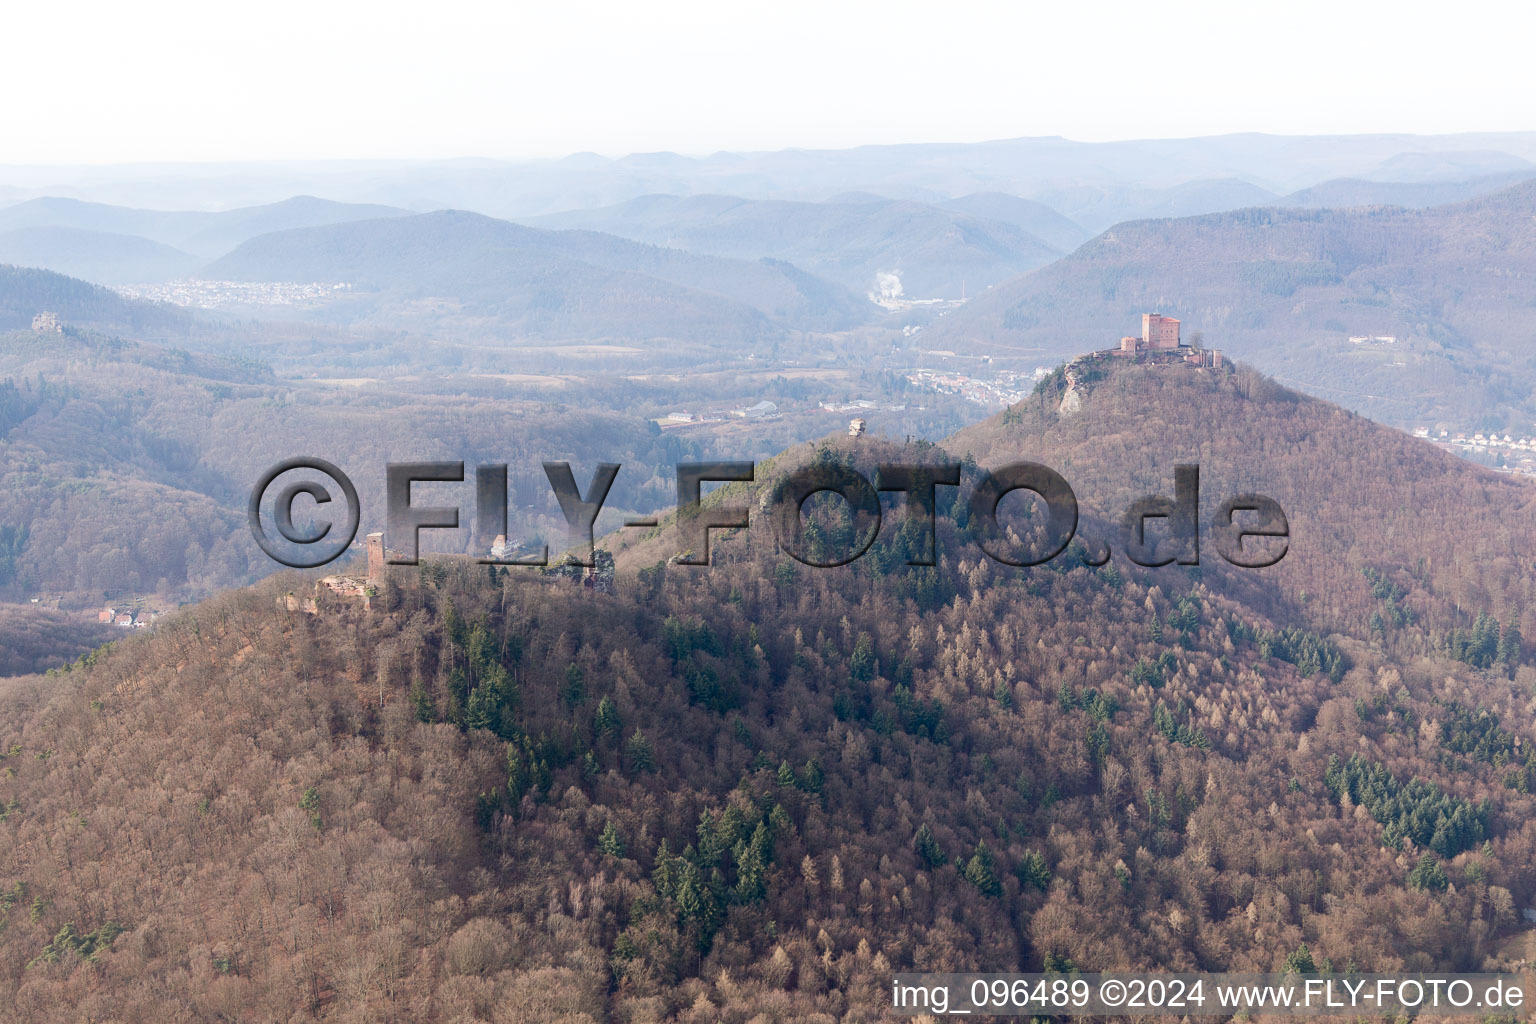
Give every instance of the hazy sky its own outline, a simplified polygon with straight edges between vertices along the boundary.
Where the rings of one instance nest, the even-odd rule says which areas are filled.
[[[1528,4],[1470,2],[1104,3],[727,2],[501,2],[266,0],[262,2],[7,0],[0,9],[0,164],[311,158],[554,156],[587,149],[609,154],[666,149],[688,152],[1061,135],[1082,140],[1180,136],[1254,130],[1289,133],[1536,130],[1536,73],[1528,51],[1536,17]]]

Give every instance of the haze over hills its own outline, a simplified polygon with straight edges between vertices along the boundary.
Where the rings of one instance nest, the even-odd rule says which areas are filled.
[[[1536,181],[1469,201],[1417,211],[1383,207],[1341,210],[1252,209],[1192,218],[1122,223],[1058,262],[990,290],[937,325],[933,344],[1032,358],[1057,357],[1112,346],[1146,310],[1157,309],[1185,320],[1185,332],[1202,331],[1207,344],[1225,349],[1292,383],[1399,424],[1446,419],[1458,424],[1528,423],[1536,411],[1530,396],[1536,381],[1536,340],[1529,311],[1536,300]],[[1351,336],[1393,338],[1391,342],[1350,343]]]
[[[0,209],[0,231],[21,227],[71,228],[120,235],[135,235],[207,258],[221,255],[247,239],[273,231],[402,215],[408,211],[377,205],[334,202],[300,194],[278,202],[258,206],[217,211],[135,209],[57,197],[43,197]]]
[[[199,256],[138,236],[107,233],[77,228],[52,226],[33,226],[0,232],[0,263],[39,268],[105,285],[135,284],[164,281],[189,276],[206,261]]]
[[[268,203],[303,192],[342,200],[424,210],[451,207],[516,218],[616,205],[647,194],[729,194],[758,199],[821,200],[856,188],[898,198],[934,201],[990,190],[1039,200],[1050,190],[1077,185],[1163,189],[1191,182],[1236,178],[1281,195],[1331,179],[1389,174],[1394,181],[1459,180],[1505,171],[1536,159],[1536,132],[1428,136],[1393,134],[1338,136],[1287,136],[1253,133],[1195,138],[1087,143],[1058,138],[1025,138],[969,144],[923,144],[689,156],[661,153],[608,157],[587,153],[556,160],[513,162],[466,160],[427,162],[376,161],[67,168],[0,168],[0,188],[11,186],[20,195],[66,195],[119,204],[175,209]],[[1105,224],[1135,216],[1131,209],[1116,211],[1098,204]]]
[[[160,282],[189,273],[210,273],[179,253],[216,257],[264,232],[405,214],[403,207],[457,205],[488,214],[514,213],[543,223],[591,227],[692,252],[738,258],[769,256],[845,286],[853,298],[782,267],[782,281],[744,285],[738,273],[709,272],[700,265],[663,267],[639,257],[595,260],[610,273],[635,272],[746,303],[774,322],[767,327],[745,310],[706,312],[697,299],[670,292],[664,303],[680,303],[680,334],[764,338],[786,325],[799,330],[837,330],[868,320],[856,299],[869,292],[876,272],[900,271],[907,297],[971,294],[1073,248],[1093,232],[1128,219],[1179,217],[1258,205],[1320,207],[1392,204],[1419,208],[1472,197],[1526,176],[1536,155],[1531,137],[1515,135],[1296,137],[1255,135],[1087,144],[1058,139],[1007,140],[973,145],[865,147],[856,150],[687,156],[644,153],[613,159],[583,153],[563,160],[512,164],[476,161],[185,168],[7,171],[12,177],[53,174],[61,189],[121,197],[115,188],[164,189],[183,203],[196,203],[203,183],[219,182],[225,204],[243,188],[276,187],[398,204],[341,203],[299,196],[268,205],[216,212],[113,207],[67,198],[39,198],[0,210],[0,257],[112,284]],[[511,302],[459,311],[457,294],[445,309],[458,336],[486,327],[499,335],[607,335],[621,315],[594,309],[588,274],[574,301],[591,312],[569,320]],[[381,324],[382,307],[362,301],[331,310],[333,323]],[[641,317],[632,334],[651,337],[670,330],[661,315]],[[416,307],[401,324],[430,334],[434,318]],[[334,268],[311,264],[319,282],[341,278]],[[137,238],[92,238],[60,227]],[[641,195],[660,188],[675,194],[670,201]],[[615,289],[656,287],[615,279]]]
[[[1043,203],[999,192],[987,192],[967,195],[943,201],[941,206],[983,220],[1000,221],[1012,224],[1062,252],[1071,251],[1091,237],[1092,232]]]
[[[342,281],[356,286],[352,306],[333,315],[389,317],[395,322],[413,322],[413,304],[430,299],[457,304],[439,319],[446,323],[457,317],[506,339],[649,341],[668,337],[682,341],[765,342],[787,330],[840,330],[864,321],[878,311],[866,299],[781,262],[730,260],[660,248],[593,232],[540,230],[466,212],[446,212],[271,233],[251,240],[201,270],[201,277],[242,281]]]
[[[1074,183],[1050,188],[1040,193],[1038,198],[1095,233],[1121,221],[1196,215],[1271,203],[1278,197],[1268,189],[1238,178],[1197,179],[1168,186],[1150,187],[1140,184],[1098,183]]]
[[[47,270],[104,285],[145,285],[192,277],[212,257],[221,256],[248,239],[272,231],[402,215],[407,211],[376,205],[336,203],[307,196],[297,196],[275,204],[217,212],[134,209],[59,197],[43,197],[0,209],[0,262]]]
[[[1494,149],[1484,150],[1412,151],[1396,154],[1365,175],[1368,179],[1386,182],[1426,182],[1449,181],[1472,177],[1515,173],[1529,176],[1536,173],[1536,162]]]
[[[876,291],[878,274],[898,274],[908,296],[958,298],[967,286],[974,292],[997,281],[1044,264],[1060,255],[1059,249],[1010,221],[981,219],[918,202],[856,197],[819,203],[740,199],[732,196],[700,195],[685,197],[645,196],[614,207],[567,212],[533,219],[528,223],[549,228],[584,228],[689,251],[745,259],[768,257],[784,260],[861,292]],[[1044,220],[1060,234],[1073,230],[1070,222],[1035,203],[1026,210],[1014,208],[1014,217]]]
[[[1492,193],[1536,177],[1536,169],[1525,171],[1520,170],[1453,181],[1395,182],[1360,179],[1336,179],[1303,189],[1282,198],[1273,205],[1315,208],[1345,208],[1365,206],[1397,206],[1417,209],[1463,201]]]
[[[39,1023],[111,1014],[130,1022],[245,1016],[528,1022],[882,1019],[893,971],[1279,971],[1300,963],[1370,972],[1512,970],[1536,885],[1532,672],[1516,624],[1529,629],[1533,578],[1513,560],[1484,558],[1536,527],[1529,489],[1245,371],[1229,375],[1182,366],[1109,366],[1072,416],[1057,412],[1060,383],[936,449],[846,438],[782,457],[752,485],[731,485],[708,500],[756,505],[790,464],[842,466],[1047,452],[1084,498],[1084,527],[1100,529],[1127,488],[1163,476],[1171,460],[1196,451],[1213,484],[1270,480],[1290,515],[1294,549],[1276,570],[1138,568],[1121,557],[1092,569],[1072,550],[1047,566],[1013,570],[985,560],[959,529],[968,507],[941,489],[937,567],[913,569],[895,516],[870,553],[851,565],[814,571],[781,555],[766,522],[717,538],[712,569],[665,564],[670,526],[621,550],[616,594],[450,561],[389,574],[369,604],[328,600],[312,616],[289,606],[309,582],[293,574],[184,612],[40,685],[13,685],[0,737],[10,771],[0,778],[0,878],[10,879],[0,969],[15,1006]],[[817,550],[841,550],[861,525],[830,509],[813,511]],[[1334,474],[1340,452],[1356,460],[1370,486]],[[1458,561],[1470,529],[1480,549]]]

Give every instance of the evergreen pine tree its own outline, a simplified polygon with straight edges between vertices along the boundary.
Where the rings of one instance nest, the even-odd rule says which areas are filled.
[[[1313,974],[1317,972],[1317,967],[1308,946],[1303,941],[1296,950],[1287,956],[1282,967],[1282,973],[1291,974]]]
[[[1410,886],[1416,889],[1432,892],[1443,892],[1448,886],[1448,878],[1436,857],[1431,852],[1425,852],[1409,874],[1408,879]]]
[[[1053,874],[1043,855],[1036,851],[1027,851],[1015,869],[1015,873],[1022,884],[1044,891],[1049,887]]]
[[[529,775],[525,759],[517,744],[509,743],[507,747],[507,792],[512,806],[516,808],[529,788]]]
[[[463,716],[463,727],[467,729],[489,729],[496,722],[499,705],[488,686],[477,686],[470,692]]]
[[[413,682],[409,695],[410,704],[417,720],[424,723],[432,723],[436,717],[436,709],[421,679],[417,677]]]
[[[940,847],[928,824],[924,822],[913,837],[913,848],[923,866],[930,870],[941,866],[949,860]]]
[[[737,872],[736,896],[742,903],[753,903],[766,897],[766,871],[772,859],[772,839],[766,825],[760,822],[754,830],[750,840],[739,841],[733,851]]]
[[[706,809],[701,814],[696,830],[698,837],[698,857],[701,864],[708,866],[716,865],[730,844],[730,838],[721,824],[717,824],[715,816],[710,810]]]
[[[613,821],[609,819],[599,840],[599,849],[606,855],[618,859],[624,858],[626,853],[626,846]]]
[[[782,760],[777,772],[777,784],[782,787],[791,787],[795,785],[796,781],[793,769],[787,759]]]
[[[824,782],[824,773],[818,761],[814,758],[807,761],[801,772],[801,787],[811,793],[820,793]]]
[[[616,706],[609,696],[605,696],[599,701],[594,718],[594,730],[601,737],[611,737],[619,735],[622,729],[622,722],[621,717]]]
[[[629,770],[633,774],[652,772],[656,771],[656,765],[653,748],[648,738],[637,728],[625,743],[625,754]]]
[[[995,898],[1001,896],[1003,891],[1001,884],[996,874],[993,855],[984,840],[978,842],[975,852],[965,867],[964,874],[967,880],[986,896]]]
[[[876,674],[877,664],[872,639],[868,633],[860,633],[857,638],[854,651],[850,659],[850,673],[853,679],[862,681],[871,679]]]
[[[578,665],[569,664],[565,672],[565,683],[561,693],[567,707],[574,708],[580,705],[585,701],[586,691],[583,671]]]
[[[1497,651],[1497,661],[1508,669],[1512,669],[1521,661],[1522,639],[1516,617],[1504,626],[1499,639]]]

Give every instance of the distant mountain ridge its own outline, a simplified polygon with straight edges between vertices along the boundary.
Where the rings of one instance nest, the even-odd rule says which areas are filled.
[[[29,168],[0,169],[0,195],[37,190],[45,181],[55,192],[132,205],[165,207],[263,203],[301,193],[320,193],[336,199],[421,210],[454,207],[515,219],[620,204],[645,194],[730,194],[759,199],[819,200],[853,190],[934,201],[981,192],[999,192],[1036,199],[1073,184],[1108,189],[1164,189],[1193,182],[1238,179],[1281,196],[1332,179],[1388,176],[1392,180],[1442,180],[1447,173],[1463,179],[1509,170],[1520,161],[1536,161],[1536,131],[1445,135],[1384,134],[1289,136],[1250,132],[1191,138],[1081,142],[1058,137],[1018,138],[972,143],[872,145],[849,148],[716,153],[705,157],[643,152],[613,158],[586,153],[555,159],[514,162],[487,160],[313,162],[120,168],[57,169],[44,176]],[[1139,215],[1129,209],[1101,211],[1107,224]],[[1058,211],[1079,220],[1069,208]]]
[[[1038,194],[1037,198],[1092,231],[1100,231],[1122,221],[1199,215],[1252,206],[1269,205],[1278,199],[1277,194],[1249,181],[1234,177],[1196,180],[1165,186],[1127,185],[1089,180],[1051,188]]]
[[[1375,181],[1424,183],[1457,181],[1468,178],[1501,174],[1536,174],[1536,163],[1495,149],[1441,152],[1413,151],[1396,154],[1365,175],[1367,179]]]
[[[296,196],[276,203],[217,212],[185,210],[171,211],[131,208],[58,197],[38,198],[0,209],[0,231],[21,228],[50,227],[139,236],[207,258],[220,255],[249,238],[272,231],[402,215],[408,211],[381,205],[341,203],[308,196]]]
[[[1342,208],[1379,205],[1419,209],[1463,201],[1496,192],[1513,185],[1536,178],[1536,168],[1529,170],[1518,170],[1455,181],[1381,181],[1358,178],[1333,179],[1283,197],[1274,205],[1312,208]]]
[[[245,281],[343,281],[378,294],[357,300],[403,313],[405,304],[424,297],[452,297],[467,316],[497,326],[504,336],[555,339],[766,339],[787,329],[834,330],[861,323],[877,310],[847,290],[781,263],[722,259],[661,248],[594,232],[542,230],[461,211],[436,213],[276,232],[254,238],[199,271],[203,278]]]
[[[982,192],[942,201],[939,205],[979,219],[1011,223],[1062,252],[1069,252],[1092,236],[1089,230],[1044,203],[1000,192]]]
[[[719,256],[747,259],[765,257],[781,259],[865,293],[875,289],[878,273],[898,273],[909,296],[954,298],[1055,259],[1065,247],[1048,244],[1015,222],[974,216],[925,203],[869,197],[851,197],[819,203],[745,199],[726,195],[651,195],[612,207],[574,211],[532,219],[528,223],[551,228],[587,228],[655,244]],[[1076,226],[1044,207],[1032,203],[1036,219],[1051,225],[1058,235],[1069,235]]]

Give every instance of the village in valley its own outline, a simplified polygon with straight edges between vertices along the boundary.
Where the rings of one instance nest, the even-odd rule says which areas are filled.
[[[147,608],[136,603],[131,605],[123,606],[108,604],[98,612],[97,621],[102,624],[127,629],[144,629],[152,627],[164,612]]]
[[[344,282],[258,282],[188,279],[180,279],[162,283],[131,286],[118,286],[115,290],[126,297],[153,302],[161,302],[185,308],[215,310],[245,307],[314,306],[352,290],[352,285]]]
[[[1414,436],[1428,440],[1440,448],[1499,471],[1522,475],[1536,476],[1536,437],[1491,431],[1470,433],[1452,431],[1448,428],[1419,426],[1413,429]]]

